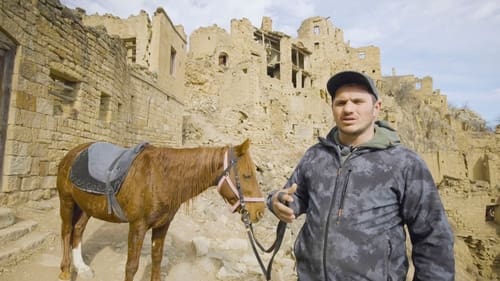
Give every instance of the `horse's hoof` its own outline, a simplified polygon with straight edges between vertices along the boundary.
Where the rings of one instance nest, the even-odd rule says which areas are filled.
[[[94,273],[92,269],[90,268],[85,268],[83,269],[79,269],[78,272],[78,276],[82,278],[83,279],[92,279],[94,277]]]
[[[69,281],[71,277],[71,273],[67,272],[61,272],[59,275],[58,281]]]

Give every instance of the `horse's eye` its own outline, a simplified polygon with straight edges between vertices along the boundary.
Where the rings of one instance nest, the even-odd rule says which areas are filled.
[[[250,179],[251,177],[251,175],[244,174],[243,177],[245,179]]]

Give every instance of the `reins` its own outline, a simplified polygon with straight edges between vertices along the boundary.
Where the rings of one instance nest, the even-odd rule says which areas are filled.
[[[267,281],[271,281],[272,264],[275,256],[279,250],[283,240],[286,229],[286,223],[282,221],[279,222],[276,231],[276,238],[272,245],[267,249],[256,239],[253,227],[250,219],[248,210],[246,208],[246,202],[260,202],[264,201],[264,198],[244,197],[241,186],[237,169],[234,169],[234,177],[236,184],[232,182],[229,176],[229,172],[236,164],[238,159],[233,156],[233,150],[231,146],[228,150],[229,154],[226,150],[224,161],[224,170],[222,175],[218,181],[217,189],[219,192],[224,181],[226,181],[239,200],[231,207],[232,212],[235,212],[238,206],[240,206],[240,213],[250,242],[255,256]],[[266,268],[259,253],[258,252],[257,247],[265,253],[273,253]],[[228,158],[230,163],[228,164]]]
[[[279,250],[281,246],[284,236],[286,229],[286,223],[280,220],[276,229],[276,238],[272,245],[269,248],[265,249],[265,247],[256,239],[252,225],[249,219],[248,212],[246,209],[242,208],[241,210],[242,219],[245,225],[246,231],[252,246],[253,250],[261,269],[265,276],[267,281],[271,281],[272,264],[275,256]],[[272,253],[271,257],[268,264],[266,268],[257,250],[257,247],[266,253]]]

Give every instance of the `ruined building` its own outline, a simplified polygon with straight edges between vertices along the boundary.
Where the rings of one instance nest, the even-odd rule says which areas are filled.
[[[68,150],[80,143],[101,140],[128,146],[144,141],[159,145],[177,146],[226,143],[250,137],[265,161],[273,162],[272,151],[298,154],[320,136],[324,136],[332,126],[330,98],[325,89],[326,81],[332,74],[345,69],[353,69],[367,73],[375,79],[384,103],[383,118],[397,128],[406,144],[417,150],[427,162],[437,183],[450,216],[457,224],[457,233],[467,238],[471,235],[486,235],[491,227],[485,220],[487,210],[498,209],[500,178],[500,132],[476,132],[467,122],[456,118],[458,113],[447,107],[447,97],[434,88],[431,77],[418,78],[411,75],[381,75],[380,49],[376,46],[352,47],[344,38],[343,31],[333,25],[329,18],[315,17],[304,20],[298,29],[297,38],[273,29],[272,19],[264,17],[260,27],[256,27],[247,19],[232,19],[229,32],[217,26],[201,27],[187,37],[181,25],[175,25],[161,7],[151,16],[143,12],[125,19],[109,15],[86,15],[82,9],[71,10],[61,5],[58,0],[22,1],[0,0],[0,160],[1,176],[0,201],[3,206],[56,196],[55,186],[58,162]],[[487,257],[489,263],[496,257]],[[277,165],[279,173],[286,175]]]
[[[79,143],[99,140],[110,141],[123,145],[128,145],[146,140],[159,145],[177,145],[181,143],[182,130],[184,70],[187,42],[184,32],[174,26],[163,11],[159,10],[150,23],[149,15],[141,14],[120,26],[123,38],[111,37],[102,29],[85,26],[77,15],[56,1],[21,1],[2,1],[0,13],[1,96],[2,112],[0,163],[2,169],[0,202],[7,204],[54,196],[58,162],[67,151]],[[147,30],[150,25],[154,26],[154,30]],[[163,43],[170,47],[165,50]],[[136,34],[148,36],[142,38]]]

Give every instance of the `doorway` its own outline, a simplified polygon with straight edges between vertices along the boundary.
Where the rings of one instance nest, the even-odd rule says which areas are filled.
[[[3,189],[2,181],[3,177],[4,156],[6,140],[8,121],[9,107],[11,95],[12,78],[16,48],[16,44],[0,29],[0,174],[1,172],[0,181],[0,185]]]

